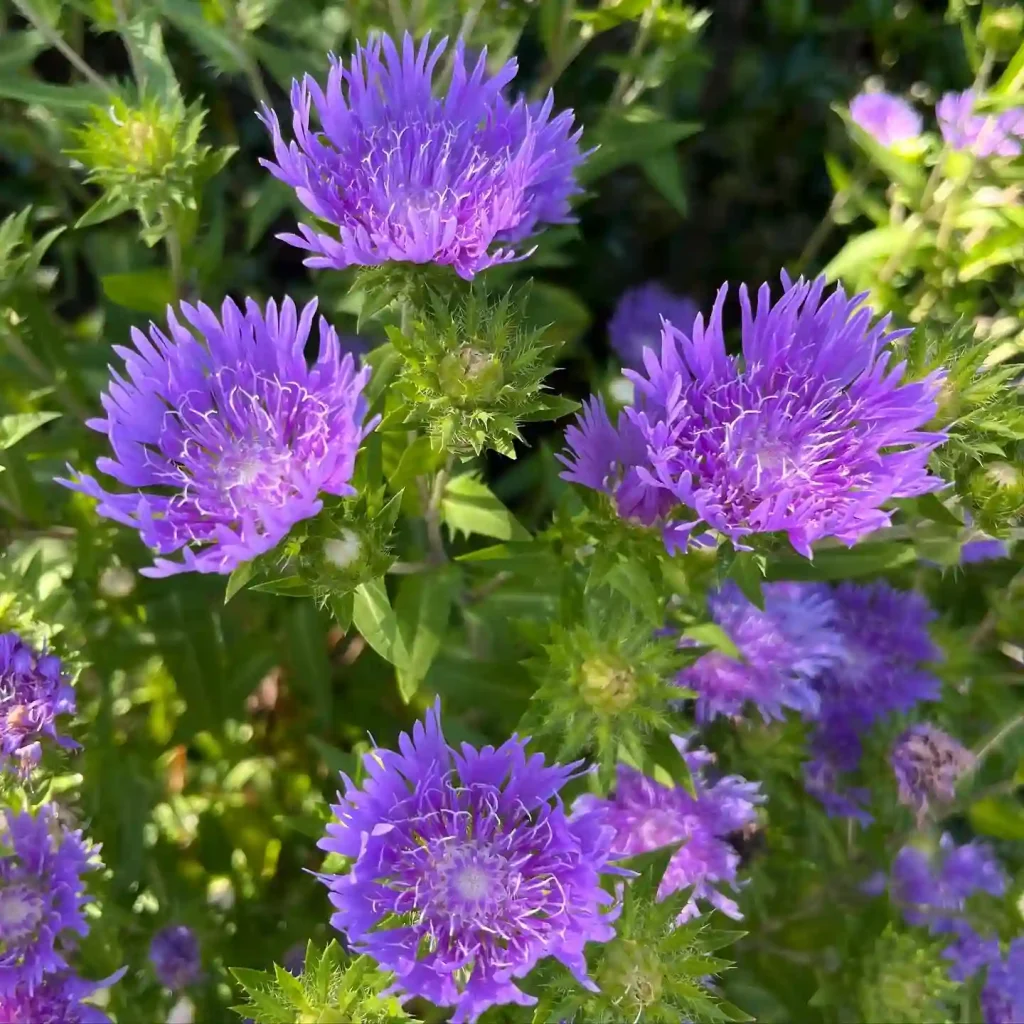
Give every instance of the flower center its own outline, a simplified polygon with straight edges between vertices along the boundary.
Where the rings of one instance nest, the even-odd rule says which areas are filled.
[[[489,892],[491,880],[489,874],[479,866],[469,865],[455,874],[454,885],[459,895],[468,901],[478,902],[484,899]]]
[[[43,899],[38,892],[24,885],[16,884],[0,890],[0,938],[6,943],[15,943],[30,937],[34,934],[44,915]]]
[[[486,926],[499,911],[508,892],[510,871],[506,859],[487,845],[468,842],[453,849],[444,849],[433,863],[433,883],[429,888],[429,902],[439,915],[473,926]]]

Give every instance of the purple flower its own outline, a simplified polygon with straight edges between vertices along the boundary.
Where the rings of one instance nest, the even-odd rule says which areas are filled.
[[[950,944],[944,949],[943,954],[950,962],[949,975],[954,981],[965,982],[985,968],[998,961],[1000,954],[1000,944],[997,937],[983,937],[966,921],[961,918],[952,918],[948,920],[936,922],[932,930],[939,934],[951,936]]]
[[[819,709],[819,698],[813,683],[819,674],[842,656],[841,639],[833,624],[835,613],[828,587],[795,583],[768,584],[763,587],[764,610],[756,608],[731,581],[708,598],[710,616],[726,633],[742,655],[742,662],[717,651],[709,652],[679,674],[677,683],[697,692],[697,721],[706,722],[718,715],[741,715],[748,703],[756,706],[765,721],[782,718],[787,707],[813,718]]]
[[[739,855],[724,837],[743,828],[756,820],[756,805],[764,801],[759,785],[734,775],[725,777],[710,785],[703,772],[714,756],[702,747],[689,751],[686,739],[673,736],[673,742],[688,765],[694,783],[694,797],[683,787],[668,788],[628,766],[619,765],[615,795],[607,801],[589,795],[578,798],[575,808],[590,811],[606,810],[607,820],[617,829],[612,854],[623,859],[681,842],[680,848],[673,854],[657,892],[660,900],[676,891],[692,886],[694,890],[680,917],[680,922],[699,916],[698,900],[704,900],[735,920],[742,917],[737,903],[719,889],[725,884],[736,891]]]
[[[65,969],[67,964],[57,946],[69,931],[85,936],[89,929],[82,911],[87,901],[81,875],[98,865],[98,856],[86,849],[80,832],[61,828],[51,805],[46,805],[35,815],[4,810],[4,821],[0,823],[0,845],[5,849],[0,864],[0,996],[11,997],[19,990],[31,996],[46,974]]]
[[[943,731],[929,724],[920,724],[911,727],[900,736],[892,750],[891,761],[898,783],[900,802],[913,809],[920,820],[924,819],[931,801],[950,803],[954,798],[956,784],[961,775],[974,764],[974,756],[963,745]]]
[[[1010,943],[1008,954],[1005,959],[1000,959],[989,968],[986,983],[981,995],[981,1005],[985,1024],[1017,1024],[1024,1019],[1024,937],[1018,937]]]
[[[96,467],[134,492],[108,493],[91,475],[62,483],[100,500],[99,514],[138,529],[144,542],[160,556],[182,551],[183,561],[157,557],[144,574],[159,577],[186,571],[227,574],[242,563],[274,548],[297,522],[315,516],[322,508],[321,494],[354,495],[350,484],[357,448],[374,424],[362,425],[368,407],[362,394],[370,369],[357,371],[350,353],[341,358],[336,332],[321,318],[319,324],[319,357],[310,368],[303,353],[317,306],[313,300],[298,315],[293,301],[268,302],[265,312],[248,298],[244,314],[229,298],[222,304],[220,320],[208,306],[181,304],[181,313],[203,340],[197,340],[168,308],[169,338],[152,323],[149,338],[135,328],[131,334],[137,350],[114,347],[125,362],[129,381],[112,369],[112,382],[102,400],[107,418],[90,420],[88,426],[108,435],[115,458],[99,458]]]
[[[337,229],[337,237],[300,223],[299,234],[282,234],[279,238],[312,254],[305,261],[309,267],[341,268],[397,261],[449,264],[466,280],[488,267],[520,258],[511,246],[530,236],[540,225],[570,221],[569,199],[579,190],[572,175],[582,159],[571,110],[552,117],[553,95],[536,104],[521,98],[510,104],[501,92],[517,73],[517,61],[508,61],[495,76],[487,76],[485,50],[468,73],[462,40],[456,44],[449,87],[444,97],[433,96],[432,79],[448,40],[429,49],[429,35],[416,47],[407,33],[400,52],[387,34],[357,48],[348,66],[333,58],[325,91],[310,77],[293,82],[291,97],[293,142],[285,140],[276,114],[264,106],[261,117],[273,137],[275,161],[261,161],[275,176],[296,190],[297,197],[313,215]],[[311,107],[316,109],[322,132],[310,128]]]
[[[699,309],[691,299],[675,295],[657,282],[650,282],[638,287],[629,289],[623,293],[608,324],[608,332],[612,347],[625,365],[635,368],[643,367],[643,352],[645,348],[661,349],[662,317],[683,333],[690,333]]]
[[[944,141],[954,150],[966,150],[981,158],[996,156],[1011,157],[1019,155],[1021,151],[1021,143],[1018,137],[1024,130],[1020,110],[1010,110],[1000,114],[975,114],[976,95],[971,89],[960,93],[949,92],[941,98],[936,107],[936,115]]]
[[[1005,558],[1009,556],[1009,548],[1006,542],[1002,540],[982,536],[964,543],[960,553],[960,564],[964,565]]]
[[[637,389],[637,402],[612,426],[601,402],[592,400],[575,426],[568,429],[565,479],[611,494],[621,517],[660,528],[670,553],[686,547],[691,531],[712,528],[738,543],[752,533],[785,531],[796,550],[810,558],[812,543],[830,535],[848,545],[890,522],[882,506],[893,498],[923,494],[943,485],[926,471],[929,453],[946,435],[920,429],[934,416],[941,371],[915,382],[902,382],[903,364],[892,365],[888,345],[909,332],[888,330],[889,317],[872,326],[864,294],[849,300],[841,287],[824,299],[825,280],[792,282],[783,274],[784,295],[773,305],[768,284],[759,289],[755,310],[741,287],[743,360],[726,354],[722,318],[726,287],[719,292],[706,329],[700,314],[687,334],[667,324],[663,331],[660,357],[653,349],[644,351],[645,373],[625,371]]]
[[[939,848],[934,859],[920,849],[910,846],[903,847],[894,860],[891,875],[891,889],[894,900],[903,907],[904,917],[911,924],[928,926],[937,933],[956,932],[948,923],[958,913],[962,913],[968,898],[981,891],[999,897],[1006,891],[1007,879],[992,850],[986,843],[977,841],[958,846],[947,833],[940,838]]]
[[[23,770],[38,762],[41,752],[39,741],[47,736],[63,747],[75,747],[74,742],[57,734],[55,723],[56,716],[74,714],[76,709],[74,691],[68,684],[59,659],[53,655],[40,653],[14,633],[0,634],[0,770],[12,757]]]
[[[902,98],[885,92],[862,92],[851,100],[849,109],[851,118],[859,127],[872,136],[884,147],[917,138],[922,132],[922,119],[920,114]]]
[[[514,737],[498,748],[450,747],[443,738],[437,705],[411,733],[400,736],[398,753],[379,749],[363,758],[367,777],[361,789],[348,778],[320,848],[352,859],[346,874],[323,875],[335,912],[330,920],[358,952],[366,953],[396,976],[395,991],[456,1009],[453,1022],[472,1021],[491,1005],[536,1002],[514,984],[547,955],[559,959],[587,988],[594,988],[586,973],[585,943],[612,939],[613,899],[601,886],[602,873],[616,873],[608,864],[613,833],[598,811],[567,815],[557,793],[579,770],[579,763],[546,766],[541,755],[526,756],[524,740]]]
[[[87,981],[67,972],[48,974],[41,985],[30,988],[20,984],[14,991],[0,994],[0,1024],[110,1024],[110,1018],[97,1007],[82,1001],[100,989],[108,987],[120,979],[126,969],[122,969],[100,982]]]
[[[199,943],[192,929],[184,925],[169,925],[159,930],[152,938],[149,955],[154,971],[161,984],[173,991],[179,991],[196,982],[201,976],[201,964]]]

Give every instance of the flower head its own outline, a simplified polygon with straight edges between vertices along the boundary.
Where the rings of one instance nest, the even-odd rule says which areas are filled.
[[[134,349],[114,348],[125,361],[128,381],[115,370],[103,403],[107,417],[89,421],[89,426],[108,435],[115,458],[99,458],[96,467],[134,492],[109,493],[91,475],[60,482],[100,500],[99,514],[138,529],[144,542],[160,556],[182,551],[182,561],[157,557],[144,574],[160,577],[186,571],[229,574],[238,565],[274,548],[296,523],[316,515],[322,508],[321,494],[354,495],[350,484],[357,448],[373,424],[362,426],[368,405],[362,395],[370,370],[356,371],[351,353],[341,357],[336,333],[321,317],[319,359],[309,368],[303,353],[317,307],[314,300],[299,313],[291,300],[267,303],[265,311],[249,298],[243,311],[229,298],[223,302],[220,319],[208,306],[182,304],[180,310],[200,341],[168,310],[169,337],[151,323],[149,337],[133,328]]]
[[[657,282],[649,282],[641,286],[627,290],[622,295],[608,324],[608,332],[612,347],[625,365],[634,368],[643,367],[643,353],[645,348],[660,349],[663,318],[669,321],[680,331],[689,332],[699,311],[697,304],[690,299],[673,294]]]
[[[996,156],[1011,157],[1019,155],[1021,151],[1020,135],[1024,133],[1024,121],[1019,110],[1009,110],[1001,114],[975,114],[977,98],[972,89],[960,93],[951,92],[944,95],[936,106],[936,115],[943,138],[952,149],[969,151],[981,158]]]
[[[0,634],[0,769],[8,759],[14,758],[22,769],[38,761],[40,752],[39,741],[46,736],[65,747],[75,746],[72,741],[57,734],[55,722],[56,716],[75,713],[75,698],[73,688],[68,684],[59,659],[55,655],[40,653],[14,633]]]
[[[710,784],[703,773],[714,757],[704,748],[689,749],[686,739],[674,736],[672,740],[687,764],[693,780],[695,796],[682,787],[669,788],[626,765],[619,765],[617,783],[613,797],[606,801],[588,795],[578,799],[577,808],[589,810],[605,809],[607,820],[617,829],[612,854],[623,859],[682,842],[680,848],[673,854],[658,889],[658,899],[691,885],[694,889],[680,917],[681,922],[699,915],[698,900],[704,900],[734,919],[742,918],[738,905],[719,888],[726,885],[735,890],[740,857],[725,837],[755,821],[757,804],[763,802],[758,783],[751,783],[739,776],[727,776]]]
[[[918,724],[906,730],[896,742],[891,755],[891,761],[898,783],[900,801],[915,810],[920,820],[925,815],[931,801],[949,803],[954,799],[957,780],[975,762],[972,753],[948,734],[929,724]]]
[[[0,826],[0,846],[4,846],[4,855],[0,860],[0,996],[11,998],[19,990],[31,996],[46,974],[65,969],[67,965],[57,946],[68,931],[84,936],[89,930],[82,910],[87,901],[81,875],[98,864],[98,858],[87,850],[78,831],[67,831],[60,826],[50,805],[46,805],[35,815],[6,810]]]
[[[920,114],[902,98],[885,92],[861,92],[850,101],[850,117],[859,127],[872,136],[882,145],[889,146],[917,138],[922,132],[922,119]]]
[[[840,287],[824,298],[825,280],[793,282],[783,274],[784,295],[773,305],[768,284],[759,289],[755,309],[741,287],[743,359],[727,356],[721,317],[727,289],[720,290],[707,325],[700,314],[687,333],[665,324],[660,353],[644,351],[644,372],[625,371],[637,388],[637,402],[612,426],[602,406],[592,400],[577,425],[567,430],[566,479],[611,494],[621,517],[661,528],[669,552],[685,547],[693,530],[711,528],[739,543],[750,534],[783,530],[798,551],[810,557],[813,542],[831,536],[849,545],[890,522],[885,502],[938,489],[943,482],[927,472],[928,455],[946,436],[920,429],[934,416],[941,372],[915,382],[902,382],[904,364],[892,365],[888,345],[908,332],[888,330],[888,316],[873,326],[863,295],[849,299]]]
[[[569,198],[578,190],[572,174],[582,159],[571,110],[552,117],[553,95],[538,103],[508,102],[501,91],[516,76],[517,62],[509,61],[493,76],[487,75],[485,51],[471,70],[467,70],[463,42],[456,43],[447,94],[435,97],[431,82],[448,40],[430,48],[428,36],[417,47],[407,33],[399,48],[387,34],[357,48],[349,64],[333,59],[325,90],[309,76],[293,83],[291,96],[293,141],[286,142],[276,114],[264,107],[261,116],[273,138],[275,161],[261,161],[275,176],[296,190],[297,197],[312,214],[336,228],[337,237],[301,223],[298,234],[282,234],[281,239],[311,253],[305,262],[312,267],[372,266],[391,261],[448,264],[467,280],[485,268],[518,258],[511,246],[532,234],[540,224],[569,221]],[[322,130],[311,129],[310,114],[315,106]]]
[[[173,991],[184,989],[199,979],[201,971],[200,949],[195,933],[186,925],[170,925],[161,929],[154,935],[150,945],[149,958],[155,973],[161,984]]]
[[[985,1024],[1015,1024],[1024,1019],[1024,937],[1018,937],[1011,942],[1005,959],[1000,959],[990,967],[981,997],[981,1004]]]
[[[966,565],[986,561],[1003,559],[1009,556],[1009,546],[1004,540],[981,536],[964,543],[961,548],[960,555],[960,565]]]
[[[453,749],[445,742],[436,706],[411,733],[400,736],[398,753],[379,749],[364,758],[368,781],[359,789],[349,778],[320,847],[352,859],[347,873],[322,875],[336,910],[330,922],[346,935],[354,951],[366,953],[396,976],[395,991],[457,1008],[453,1021],[473,1021],[489,1006],[508,1003],[529,1005],[535,1002],[515,985],[543,957],[554,956],[588,986],[584,948],[586,942],[605,942],[615,934],[610,922],[611,896],[601,888],[601,873],[615,871],[608,866],[612,833],[598,811],[566,815],[557,793],[577,772],[579,764],[547,766],[541,755],[526,756],[524,740],[514,737],[499,747]]]
[[[725,631],[743,657],[739,661],[719,651],[711,651],[678,675],[678,683],[697,692],[697,719],[703,723],[718,715],[739,715],[752,703],[766,721],[782,718],[786,707],[813,718],[819,708],[819,698],[813,681],[842,655],[842,640],[834,625],[835,611],[828,587],[795,583],[769,584],[763,587],[764,610],[753,605],[731,581],[708,599],[711,618]]]
[[[0,995],[0,1024],[110,1024],[110,1018],[97,1007],[83,1001],[100,989],[111,986],[126,972],[122,969],[100,982],[93,982],[82,979],[69,972],[49,973],[41,984],[31,989],[22,984],[12,991]]]

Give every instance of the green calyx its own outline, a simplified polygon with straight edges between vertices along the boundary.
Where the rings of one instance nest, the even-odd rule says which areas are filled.
[[[658,1002],[663,990],[663,977],[662,968],[656,950],[633,939],[623,939],[613,944],[601,963],[596,980],[599,988],[624,1009],[631,1019]]]
[[[522,440],[519,426],[523,421],[552,419],[571,411],[575,404],[546,393],[545,379],[553,368],[554,347],[544,340],[541,331],[525,326],[525,292],[508,292],[497,298],[490,297],[480,285],[474,285],[460,299],[431,289],[419,315],[414,315],[404,329],[388,328],[389,339],[403,360],[396,387],[409,409],[405,423],[425,426],[435,448],[468,459],[490,448],[514,459],[516,440]]]
[[[597,711],[612,714],[626,710],[636,699],[638,691],[638,683],[636,675],[631,668],[619,659],[613,657],[607,659],[599,656],[585,659],[580,667],[580,690],[585,701]]]

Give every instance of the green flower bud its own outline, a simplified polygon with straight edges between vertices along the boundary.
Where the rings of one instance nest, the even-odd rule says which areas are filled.
[[[94,108],[91,119],[77,133],[78,148],[67,152],[87,170],[87,181],[100,185],[107,194],[86,216],[101,219],[100,211],[134,208],[145,226],[144,239],[150,246],[164,236],[184,211],[196,211],[204,182],[221,168],[235,150],[226,149],[215,152],[199,144],[205,113],[198,104],[187,109],[179,99],[168,101],[149,99],[134,108],[118,97],[108,108]]]
[[[658,623],[646,620],[616,591],[598,590],[584,596],[578,619],[570,624],[554,623],[531,636],[541,653],[525,662],[539,683],[520,728],[552,753],[560,761],[570,760],[586,752],[598,766],[598,786],[607,789],[613,784],[615,765],[625,750],[638,763],[642,763],[651,747],[651,732],[669,733],[683,731],[682,723],[676,722],[673,707],[683,694],[671,681],[683,661],[674,639],[654,636]]]
[[[936,949],[916,935],[897,933],[890,927],[877,941],[864,961],[859,989],[859,1019],[907,1024],[948,1021],[952,1019],[950,1000],[955,997],[959,985],[948,979],[948,967]]]
[[[553,419],[572,410],[576,404],[545,394],[544,380],[553,367],[554,347],[542,339],[542,332],[525,326],[525,292],[492,300],[478,283],[461,299],[455,299],[428,285],[415,303],[428,307],[403,330],[388,328],[389,339],[404,361],[395,387],[408,407],[406,423],[424,425],[437,450],[443,449],[462,458],[469,458],[489,448],[515,458],[514,442],[521,439],[518,423],[523,420]],[[381,288],[405,288],[404,295],[415,295],[404,285],[388,280]]]
[[[629,666],[617,660],[609,661],[602,657],[592,657],[583,661],[580,671],[580,688],[585,701],[598,712],[615,713],[626,710],[636,699],[638,688],[636,675]]]
[[[627,1019],[641,1019],[645,1010],[658,1002],[663,990],[663,979],[662,966],[655,950],[632,939],[623,939],[613,944],[603,959],[596,979],[599,987],[614,1003],[621,1005]]]
[[[998,55],[1012,54],[1019,46],[1024,28],[1024,11],[1019,4],[1003,5],[986,5],[979,20],[978,37],[984,47],[991,50]]]
[[[1024,513],[1024,467],[1005,461],[993,461],[974,473],[970,480],[971,496],[978,505],[983,517],[982,526],[986,525],[984,520],[1010,522],[1018,520]]]

